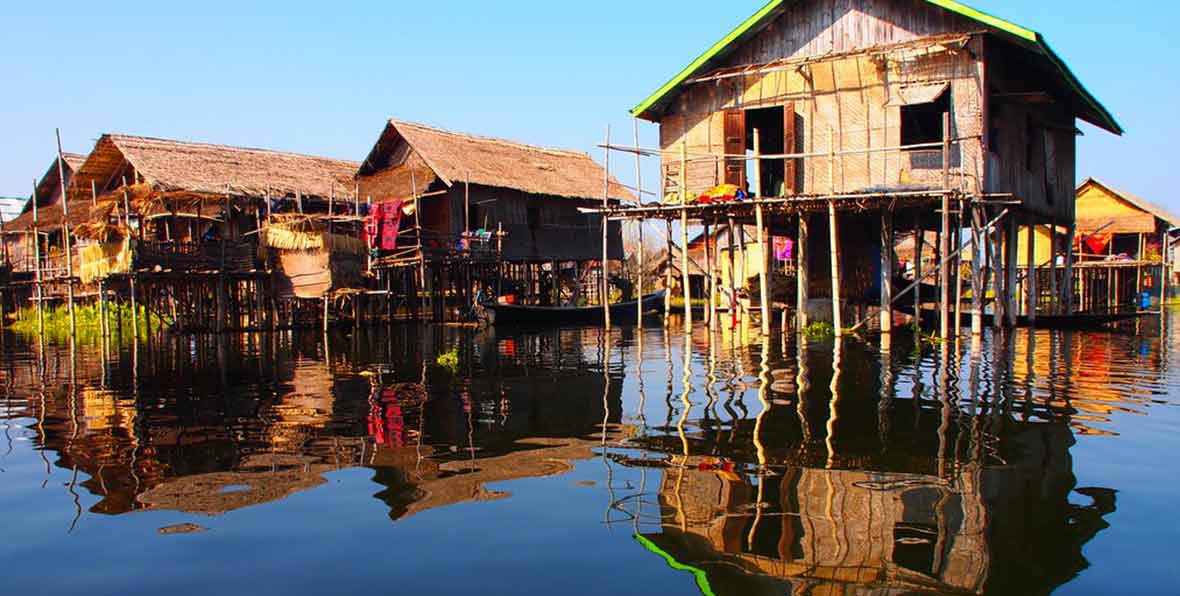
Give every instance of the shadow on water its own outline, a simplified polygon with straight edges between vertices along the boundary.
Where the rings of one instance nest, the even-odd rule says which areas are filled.
[[[333,470],[370,469],[370,490],[356,498],[377,498],[394,522],[460,503],[510,499],[548,486],[504,481],[561,476],[587,462],[599,467],[583,484],[604,490],[602,531],[622,535],[636,565],[648,570],[669,566],[706,594],[869,592],[1045,593],[1065,584],[1089,566],[1082,547],[1106,528],[1118,502],[1115,487],[1077,486],[1070,450],[1079,435],[1118,435],[1114,416],[1144,414],[1167,393],[1168,346],[1159,328],[1112,332],[1015,332],[930,346],[900,335],[885,349],[853,339],[814,341],[792,337],[764,340],[748,329],[665,333],[663,328],[488,330],[407,326],[331,335],[285,333],[162,339],[150,346],[94,347],[29,345],[9,336],[3,373],[5,436],[0,466],[14,457],[14,434],[34,446],[24,456],[44,469],[43,487],[55,470],[66,470],[73,508],[71,531],[85,513],[114,516],[150,509],[217,515],[319,489]],[[438,358],[456,349],[457,363]]]

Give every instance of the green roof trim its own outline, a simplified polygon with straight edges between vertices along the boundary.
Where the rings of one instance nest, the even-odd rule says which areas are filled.
[[[927,3],[954,13],[1005,33],[1035,46],[1060,73],[1072,89],[1095,113],[1096,121],[1091,123],[1119,135],[1124,132],[1113,116],[1083,85],[1064,62],[1050,47],[1038,32],[975,9],[954,0],[922,0]],[[766,5],[698,57],[674,77],[629,112],[634,116],[641,117],[649,110],[698,71],[703,66],[729,49],[732,44],[760,25],[780,8],[798,0],[770,0]]]
[[[634,538],[648,550],[662,557],[669,566],[676,570],[691,572],[694,576],[698,588],[704,596],[715,596],[712,590],[705,571],[699,568],[681,563],[672,556],[649,539],[639,534],[635,534]]]

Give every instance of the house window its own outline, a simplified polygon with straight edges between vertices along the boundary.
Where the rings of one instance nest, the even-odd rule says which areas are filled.
[[[943,115],[950,112],[950,90],[941,92],[933,101],[903,105],[900,109],[901,131],[901,144],[905,146],[941,143],[943,139]]]

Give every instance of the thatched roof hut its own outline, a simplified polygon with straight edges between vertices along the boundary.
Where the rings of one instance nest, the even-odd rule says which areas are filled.
[[[417,183],[419,193],[437,181],[448,187],[468,181],[472,184],[515,190],[536,195],[601,200],[603,193],[603,168],[586,153],[525,144],[507,140],[454,132],[415,123],[391,119],[356,174],[363,179],[391,166],[403,166],[382,179],[379,190],[407,198],[413,193],[412,182]],[[626,188],[612,178],[610,184],[610,198],[617,200],[634,200]],[[370,191],[378,190],[370,184]],[[362,179],[362,195],[365,185]]]
[[[97,142],[93,151],[76,173],[70,187],[71,196],[90,196],[91,181],[95,182],[100,194],[118,188],[125,180],[130,184],[145,183],[158,192],[184,192],[221,196],[225,194],[248,197],[305,195],[311,197],[347,196],[354,189],[353,174],[359,166],[357,162],[262,149],[237,147],[116,134],[104,134]]]

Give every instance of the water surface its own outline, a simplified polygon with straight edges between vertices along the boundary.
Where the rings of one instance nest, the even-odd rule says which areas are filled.
[[[164,339],[134,346],[45,346],[5,335],[0,408],[0,579],[8,593],[179,594],[239,593],[564,594],[692,594],[1097,593],[1171,590],[1180,576],[1169,555],[1180,534],[1172,513],[1178,490],[1177,343],[1167,331],[1180,317],[1171,313],[1112,331],[990,333],[979,341],[919,345],[900,335],[885,352],[874,342],[759,338],[754,330],[695,331],[691,337],[659,327],[481,330],[403,325],[330,335],[288,333]],[[458,367],[438,366],[438,355],[457,350]]]

